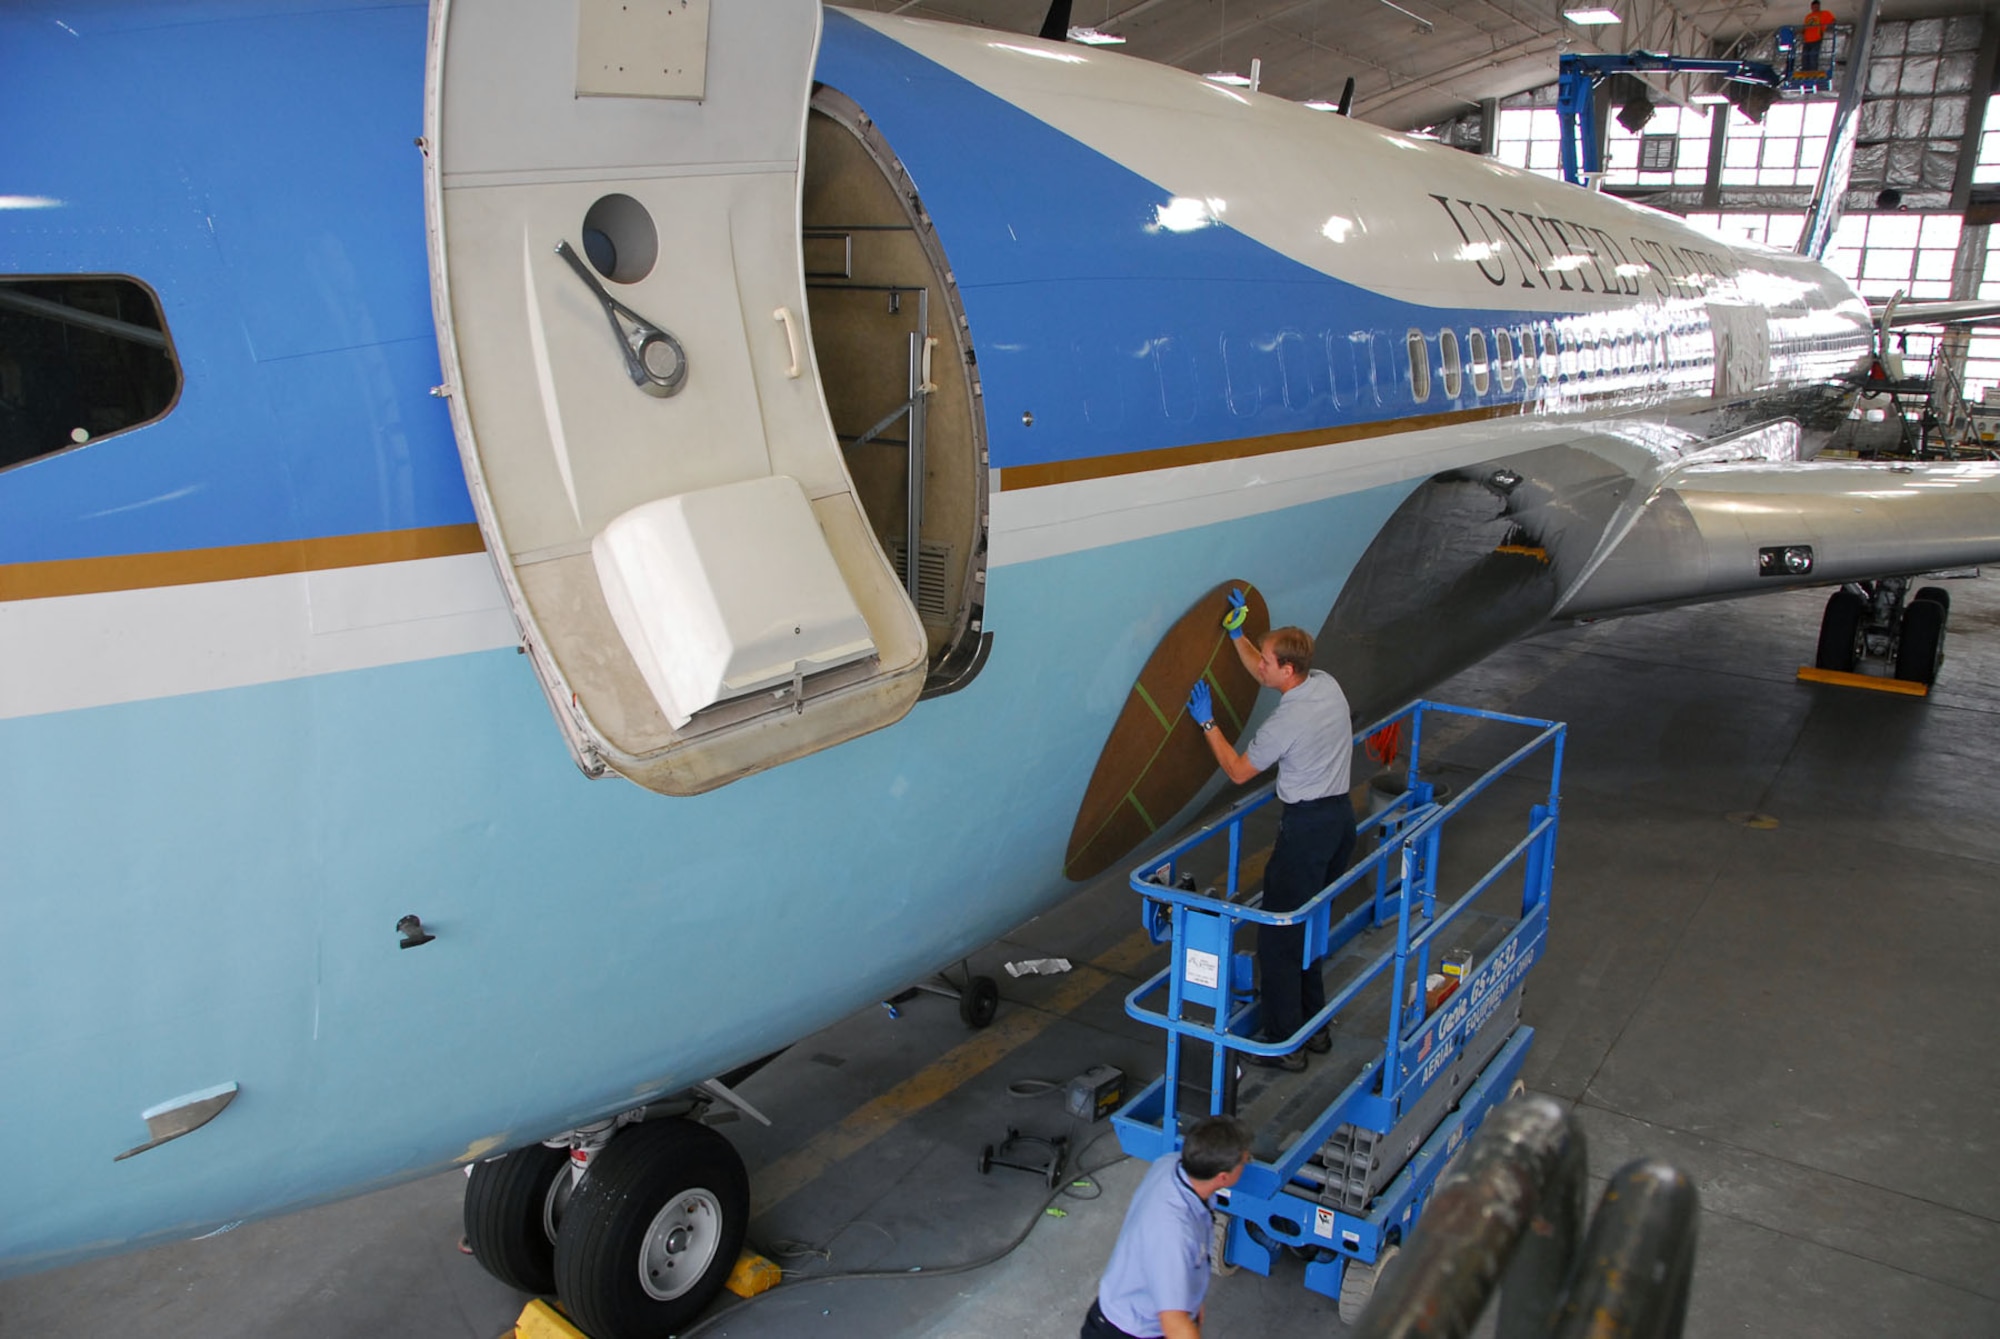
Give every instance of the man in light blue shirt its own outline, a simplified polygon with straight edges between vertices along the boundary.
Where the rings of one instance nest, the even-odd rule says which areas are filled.
[[[1353,722],[1340,684],[1323,671],[1311,668],[1314,647],[1311,636],[1298,627],[1275,628],[1259,643],[1243,635],[1243,594],[1231,591],[1231,609],[1222,620],[1243,663],[1260,684],[1280,692],[1280,704],[1251,741],[1246,754],[1239,755],[1216,726],[1207,681],[1197,682],[1189,700],[1190,714],[1203,731],[1216,761],[1231,781],[1241,784],[1276,765],[1276,795],[1281,804],[1280,828],[1266,871],[1262,909],[1271,912],[1293,912],[1344,873],[1357,839],[1349,793]],[[1261,926],[1257,946],[1260,1000],[1258,1041],[1274,1042],[1292,1037],[1326,1003],[1319,964],[1305,964],[1305,926]],[[1305,1055],[1296,1052],[1275,1056],[1245,1054],[1247,1062],[1297,1072],[1306,1068]],[[1306,1049],[1324,1053],[1332,1045],[1321,1028],[1303,1041]]]
[[[1081,1339],[1199,1339],[1210,1270],[1211,1215],[1209,1203],[1216,1191],[1236,1185],[1248,1161],[1251,1135],[1247,1126],[1235,1117],[1211,1116],[1189,1128],[1179,1153],[1156,1159],[1135,1193],[1097,1293],[1079,1333]]]

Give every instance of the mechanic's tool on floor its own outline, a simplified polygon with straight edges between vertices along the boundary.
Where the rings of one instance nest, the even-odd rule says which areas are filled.
[[[1061,1179],[1067,1158],[1068,1138],[1062,1135],[1047,1137],[1025,1134],[1010,1125],[1004,1140],[997,1146],[989,1144],[983,1148],[978,1164],[978,1171],[984,1176],[995,1166],[1033,1173],[1044,1178],[1049,1188],[1054,1189]]]

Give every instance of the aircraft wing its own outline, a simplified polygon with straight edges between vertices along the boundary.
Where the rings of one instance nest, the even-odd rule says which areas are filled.
[[[1578,571],[1575,554],[1563,555],[1576,573],[1556,601],[1557,620],[1598,617],[1747,595],[1798,585],[1818,586],[2000,561],[2000,463],[1790,462],[1753,460],[1689,463],[1668,473],[1605,529]]]
[[[1979,324],[2000,322],[2000,300],[1938,300],[1934,301],[1902,301],[1871,307],[1871,319],[1878,327],[1897,328],[1951,324]]]

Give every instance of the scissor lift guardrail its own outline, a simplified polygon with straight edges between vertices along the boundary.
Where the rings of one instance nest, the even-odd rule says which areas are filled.
[[[1420,700],[1360,733],[1357,742],[1392,725],[1407,724],[1410,746],[1403,795],[1360,826],[1381,833],[1376,848],[1296,911],[1275,914],[1238,899],[1245,821],[1274,798],[1267,785],[1133,872],[1129,883],[1143,897],[1148,933],[1171,946],[1169,965],[1127,996],[1127,1013],[1168,1032],[1166,1074],[1141,1089],[1113,1119],[1126,1152],[1151,1160],[1179,1147],[1183,1123],[1236,1106],[1235,1054],[1276,1055],[1293,1052],[1386,976],[1389,980],[1387,1037],[1355,1078],[1273,1158],[1253,1160],[1239,1183],[1216,1200],[1230,1220],[1226,1259],[1266,1274],[1276,1246],[1316,1248],[1305,1272],[1308,1287],[1338,1298],[1350,1260],[1372,1268],[1418,1215],[1446,1161],[1514,1084],[1534,1032],[1499,1016],[1544,948],[1557,826],[1565,727],[1559,723]],[[1234,952],[1239,927],[1305,925],[1305,964],[1326,959],[1363,934],[1394,922],[1395,943],[1365,963],[1290,1038],[1253,1040],[1258,1006],[1250,994],[1249,955]],[[1531,805],[1524,837],[1455,899],[1439,907],[1440,842],[1447,824],[1494,784],[1546,749],[1551,760],[1546,801]],[[1419,772],[1425,724],[1440,715],[1531,729],[1529,740],[1441,805]],[[1510,928],[1467,967],[1458,987],[1432,1007],[1424,989],[1440,939],[1508,870],[1520,869],[1522,894]],[[1393,1134],[1421,1141],[1402,1165],[1363,1172],[1364,1194],[1315,1165],[1338,1131],[1348,1146],[1379,1145]],[[1182,1111],[1183,1049],[1191,1041],[1211,1047],[1208,1113]],[[1225,884],[1207,894],[1173,884],[1198,851],[1220,838],[1228,842]],[[1334,923],[1333,904],[1371,878],[1374,894]],[[1462,1089],[1445,1115],[1447,1091],[1431,1091],[1447,1073]],[[1469,1056],[1478,1076],[1466,1082],[1457,1062]],[[1165,990],[1164,1013],[1144,1003]]]

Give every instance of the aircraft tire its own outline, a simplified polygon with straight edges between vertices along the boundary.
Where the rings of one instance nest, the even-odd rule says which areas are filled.
[[[1373,1266],[1350,1258],[1342,1272],[1338,1312],[1343,1324],[1352,1325],[1359,1319],[1372,1297],[1383,1273],[1400,1252],[1399,1244],[1391,1244],[1384,1247]]]
[[[1950,592],[1944,588],[1937,586],[1927,586],[1918,589],[1911,598],[1912,602],[1919,601],[1928,601],[1941,605],[1948,620],[1951,601]]]
[[[1858,595],[1843,589],[1834,592],[1829,598],[1823,614],[1815,659],[1815,668],[1852,673],[1856,663],[1856,645],[1865,603]]]
[[[568,1151],[534,1144],[493,1160],[475,1164],[467,1182],[463,1204],[463,1221],[467,1244],[478,1263],[496,1279],[524,1293],[551,1296],[555,1291],[553,1230],[567,1197],[557,1179],[567,1175]]]
[[[982,1029],[991,1024],[997,1012],[999,998],[997,984],[993,978],[981,975],[971,977],[959,1000],[959,1010],[962,1022],[972,1029]]]
[[[1929,685],[1934,683],[1942,659],[1945,613],[1944,606],[1928,600],[1913,600],[1905,607],[1896,653],[1895,672],[1897,678]]]
[[[614,1138],[596,1157],[590,1173],[571,1198],[554,1250],[556,1291],[574,1323],[594,1339],[658,1339],[686,1327],[709,1305],[724,1285],[742,1252],[749,1214],[749,1183],[742,1160],[726,1139],[706,1127],[679,1118],[635,1125]]]

